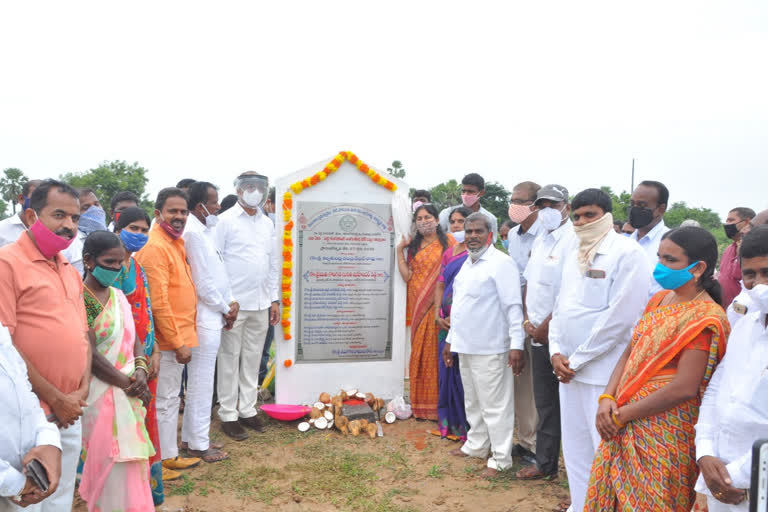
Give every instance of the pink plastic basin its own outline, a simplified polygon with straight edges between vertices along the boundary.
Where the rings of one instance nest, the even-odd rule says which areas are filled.
[[[261,410],[270,417],[278,420],[287,421],[292,421],[304,417],[311,411],[311,407],[295,405],[281,404],[267,404],[260,406]]]

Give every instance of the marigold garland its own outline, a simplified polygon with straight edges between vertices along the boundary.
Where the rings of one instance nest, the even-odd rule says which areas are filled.
[[[370,168],[353,153],[349,151],[342,151],[335,157],[320,171],[311,176],[290,185],[290,189],[284,193],[282,206],[284,223],[283,242],[282,254],[284,259],[281,284],[283,309],[281,319],[284,340],[292,340],[291,331],[292,282],[293,254],[293,247],[292,232],[294,225],[292,218],[293,194],[300,194],[303,190],[318,184],[337,171],[344,161],[348,161],[357,167],[360,171],[364,173],[375,183],[391,191],[395,191],[397,186]]]

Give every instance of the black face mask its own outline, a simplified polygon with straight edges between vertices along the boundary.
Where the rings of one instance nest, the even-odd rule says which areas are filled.
[[[649,208],[631,207],[629,211],[628,220],[631,226],[636,229],[640,229],[650,224],[653,220],[653,210]]]
[[[732,239],[739,233],[738,222],[737,223],[729,224],[725,224],[723,225],[726,236],[730,239]]]

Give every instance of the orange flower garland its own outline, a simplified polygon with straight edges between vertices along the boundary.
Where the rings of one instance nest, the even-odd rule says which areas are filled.
[[[324,169],[307,178],[290,185],[290,189],[284,193],[282,206],[284,222],[283,243],[282,253],[283,257],[282,280],[281,288],[282,292],[282,303],[283,307],[281,321],[284,340],[293,339],[290,332],[291,326],[291,313],[292,299],[291,291],[292,287],[293,249],[292,231],[294,226],[292,219],[293,194],[299,194],[303,190],[311,187],[323,181],[331,174],[337,171],[345,160],[355,165],[360,171],[364,173],[375,183],[391,191],[395,191],[397,186],[370,168],[353,153],[348,151],[342,151],[326,165]]]

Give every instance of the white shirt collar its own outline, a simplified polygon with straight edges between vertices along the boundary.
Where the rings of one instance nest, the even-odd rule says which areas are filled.
[[[572,222],[569,217],[564,223],[556,229],[548,233],[551,236],[558,242],[564,235],[568,231],[572,230]]]
[[[527,236],[537,237],[540,234],[545,232],[545,231],[541,222],[538,218],[535,221],[529,228],[525,233],[520,233],[520,228],[519,226],[514,229],[513,233],[520,237]]]
[[[611,249],[616,241],[620,235],[619,235],[612,229],[611,229],[605,239],[601,243],[598,249],[597,254],[606,254],[610,253]]]
[[[635,230],[632,235],[632,238],[639,241],[640,240],[647,239],[651,241],[654,241],[665,233],[667,229],[663,219],[642,238],[638,238],[638,230]]]

